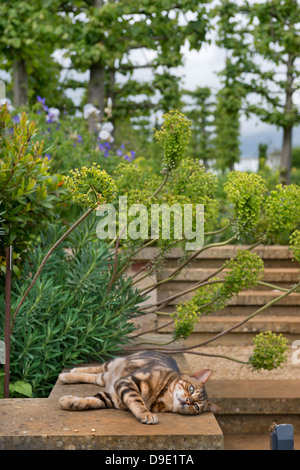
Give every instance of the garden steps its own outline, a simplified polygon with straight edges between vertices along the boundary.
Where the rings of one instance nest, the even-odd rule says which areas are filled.
[[[277,268],[265,268],[264,272],[263,281],[274,283],[281,287],[285,287],[297,282],[299,278],[299,267]],[[180,281],[184,284],[186,288],[191,287],[193,283],[201,281],[210,276],[216,271],[210,268],[191,268],[189,269],[183,269],[176,277],[174,281],[169,281],[168,285],[172,286],[172,284]],[[171,276],[174,270],[173,268],[166,268],[160,271],[159,280],[163,280]],[[228,269],[225,269],[216,276],[223,279],[228,271]],[[259,287],[264,288],[263,286],[257,286]]]
[[[207,317],[203,316],[190,338],[185,341],[186,344],[207,340],[215,334],[229,327],[253,313],[264,305],[282,295],[283,291],[271,289],[263,285],[258,285],[251,290],[245,289],[229,301],[226,307],[211,314]],[[300,293],[292,293],[267,309],[249,323],[219,340],[216,344],[231,345],[251,344],[255,334],[261,331],[270,330],[284,334],[291,341],[299,338]],[[221,267],[225,261],[235,256],[239,250],[248,248],[248,246],[229,245],[207,249],[199,254],[173,280],[160,284],[156,290],[157,301],[162,301],[192,287],[196,283],[202,281],[214,273],[215,269]],[[288,246],[259,246],[251,251],[262,257],[264,264],[264,272],[263,281],[284,288],[289,288],[299,281],[299,264],[293,260],[293,254]],[[167,279],[179,265],[179,259],[183,253],[181,249],[175,248],[166,254],[166,260],[158,275],[158,280],[162,281]],[[158,308],[159,311],[169,314],[175,311],[176,306],[179,302],[191,299],[194,295],[194,291],[168,301],[167,305]],[[152,259],[157,253],[157,248],[146,248],[139,253],[139,261],[140,265]],[[170,320],[168,316],[157,315],[157,327]],[[159,330],[162,334],[171,333],[171,328]],[[222,278],[226,273],[226,269],[217,276]]]
[[[300,338],[300,317],[292,316],[257,316],[231,332],[213,342],[214,345],[242,345],[253,344],[253,339],[259,332],[266,331],[270,331],[283,334],[288,339],[290,343]],[[184,345],[188,346],[202,342],[227,329],[242,321],[246,317],[236,315],[232,316],[226,315],[214,316],[208,315],[201,318],[200,322],[195,325],[193,332],[188,338],[184,340]],[[172,318],[168,316],[158,317],[158,328],[169,322]],[[163,334],[172,331],[173,325],[158,330]]]
[[[294,427],[294,432],[299,440],[300,434],[300,409],[299,380],[288,380],[284,379],[270,380],[264,380],[260,379],[256,380],[214,380],[212,377],[206,385],[206,389],[210,400],[222,408],[222,411],[216,415],[217,420],[224,434],[226,444],[226,436],[235,436],[238,438],[244,435],[259,435],[267,437],[269,434],[269,428],[274,421],[278,424],[292,424]]]
[[[224,450],[235,450],[240,451],[247,450],[245,451],[258,450],[270,450],[270,439],[269,434],[260,434],[230,435],[224,435]],[[294,450],[300,450],[300,433],[294,435]]]
[[[240,307],[253,305],[260,307],[282,295],[285,291],[275,290],[263,290],[265,291],[257,290],[244,290],[237,295],[230,299],[227,303],[228,306],[240,306]],[[292,306],[290,307],[297,306],[300,312],[300,293],[291,293],[286,297],[275,303],[278,305]],[[168,305],[175,306],[181,301],[191,300],[193,297],[193,293],[190,293],[183,296],[178,297],[169,301]],[[163,292],[164,296],[160,295],[158,298],[159,301],[162,301],[167,298],[179,293],[179,290],[170,290],[165,289]]]

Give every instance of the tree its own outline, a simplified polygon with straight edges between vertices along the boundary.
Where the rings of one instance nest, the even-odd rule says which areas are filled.
[[[0,57],[3,67],[8,71],[12,71],[13,91],[13,102],[15,107],[28,104],[33,93],[38,94],[43,93],[43,89],[53,90],[53,85],[57,88],[59,76],[58,64],[50,57],[59,41],[66,39],[60,18],[56,14],[59,1],[37,0],[29,2],[22,0],[14,0],[10,2],[1,2],[0,7]]]
[[[208,21],[208,17],[203,4],[199,6],[199,1],[191,0],[180,4],[173,0],[166,2],[162,0],[151,1],[143,0],[133,3],[127,0],[111,1],[95,0],[91,1],[67,2],[65,20],[70,36],[67,46],[68,50],[67,55],[71,58],[73,68],[83,72],[90,70],[87,97],[88,101],[96,106],[101,111],[100,118],[104,118],[104,111],[108,97],[112,98],[113,104],[113,110],[126,107],[124,99],[117,101],[123,89],[118,83],[116,88],[116,74],[120,73],[127,77],[129,76],[132,95],[136,96],[137,89],[132,80],[132,73],[139,68],[148,68],[156,73],[150,84],[146,84],[146,98],[142,96],[142,100],[135,100],[133,108],[131,99],[126,110],[128,115],[136,109],[147,110],[155,105],[149,101],[149,85],[152,89],[152,95],[160,89],[163,97],[160,109],[173,106],[178,89],[176,85],[177,80],[172,73],[171,69],[182,64],[182,54],[181,47],[188,38],[191,47],[199,48],[205,38]],[[149,51],[154,58],[141,65],[135,64],[132,58],[132,51],[138,50]],[[183,25],[179,18],[188,12],[193,12],[193,20],[187,20]],[[95,122],[91,124],[91,129],[95,129]],[[143,94],[143,86],[139,91]]]
[[[212,98],[210,88],[206,87],[198,87],[193,91],[185,91],[184,93],[187,97],[192,99],[192,103],[187,103],[185,113],[192,123],[192,131],[190,149],[192,158],[193,157],[201,160],[206,168],[214,157],[212,142],[213,122],[213,113],[215,104]]]
[[[271,0],[251,3],[244,1],[240,4],[227,0],[223,0],[217,12],[220,16],[219,27],[219,44],[228,50],[230,55],[230,62],[236,78],[249,96],[245,112],[256,114],[263,121],[281,128],[283,132],[283,140],[281,154],[281,179],[286,185],[290,182],[292,135],[293,128],[300,123],[300,114],[293,102],[293,95],[297,88],[296,84],[300,74],[300,64],[299,57],[300,37],[299,28],[300,8],[297,0]]]
[[[213,147],[213,155],[216,167],[223,172],[234,169],[234,164],[239,162],[240,154],[240,118],[242,94],[242,90],[237,81],[235,80],[229,80],[226,76],[225,84],[219,91],[217,95],[217,101],[214,116],[214,123],[215,127],[214,132],[214,138],[212,139]],[[226,68],[222,73],[226,74]]]

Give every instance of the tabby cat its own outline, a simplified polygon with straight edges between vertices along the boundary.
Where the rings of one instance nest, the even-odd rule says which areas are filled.
[[[218,412],[219,408],[208,400],[204,385],[211,375],[211,370],[203,370],[191,376],[181,374],[176,362],[172,357],[156,352],[145,351],[136,353],[126,357],[114,359],[97,367],[85,367],[72,369],[69,373],[60,373],[59,380],[64,383],[89,383],[104,386],[106,391],[100,391],[95,396],[83,398],[70,395],[61,397],[59,403],[63,409],[72,411],[105,408],[115,408],[123,410],[130,410],[141,423],[148,424],[155,424],[159,421],[155,412],[170,412],[193,415],[199,414],[205,411]]]

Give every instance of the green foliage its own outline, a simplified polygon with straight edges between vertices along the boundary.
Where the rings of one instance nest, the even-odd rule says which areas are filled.
[[[295,258],[300,264],[300,232],[299,230],[295,230],[290,237],[290,248],[293,252]]]
[[[184,215],[184,205],[189,204],[193,206],[192,218],[193,224],[192,228],[195,234],[196,228],[196,205],[204,204],[205,214],[204,229],[209,230],[214,227],[218,217],[218,203],[215,197],[215,193],[217,185],[217,177],[212,173],[206,172],[203,166],[193,159],[185,158],[179,163],[177,168],[172,171],[162,190],[154,196],[155,191],[162,182],[162,176],[159,177],[155,174],[146,174],[134,164],[119,164],[113,175],[119,196],[127,196],[128,210],[132,204],[142,204],[147,208],[148,222],[148,233],[150,238],[153,209],[153,204],[157,204],[161,210],[165,204],[169,208],[176,205],[181,211],[181,215]],[[170,215],[170,237],[166,240],[162,240],[162,232],[160,231],[157,242],[162,250],[167,249],[174,242],[180,243],[176,237],[174,220],[175,210]],[[184,217],[182,216],[180,221],[182,224],[182,233],[183,247],[186,233]],[[160,229],[162,226],[163,215],[161,211],[160,216]],[[126,218],[130,221],[130,215]]]
[[[30,384],[24,381],[20,380],[9,384],[9,394],[10,398],[31,398],[32,394],[32,388]],[[0,398],[4,398],[4,379],[5,373],[0,371]]]
[[[204,166],[198,163],[198,161],[191,158],[184,158],[179,165],[177,169],[173,170],[167,188],[177,197],[183,196],[188,199],[187,203],[194,204],[203,204],[205,212],[205,231],[211,230],[216,226],[219,210],[219,204],[217,200],[216,195],[218,180],[217,176],[212,172],[206,171]]]
[[[215,15],[219,15],[218,28],[219,39],[217,41],[218,45],[227,49],[228,60],[225,67],[227,76],[229,74],[234,82],[238,83],[242,91],[243,103],[247,115],[255,114],[264,122],[282,128],[286,143],[291,144],[292,128],[300,123],[300,113],[292,98],[293,93],[297,87],[297,82],[300,76],[300,67],[297,59],[300,43],[299,25],[300,9],[299,2],[292,0],[272,0],[265,2],[249,2],[245,0],[239,3],[228,0],[223,0],[216,6]],[[284,182],[289,183],[290,163],[290,151],[282,148],[282,163],[281,174]],[[274,73],[275,69],[280,73]]]
[[[292,167],[299,169],[300,167],[300,146],[295,146],[297,147],[293,147],[292,152]]]
[[[36,131],[35,123],[29,120],[24,112],[18,124],[12,127],[11,119],[6,106],[1,106],[0,111],[0,190],[1,196],[0,211],[2,215],[2,229],[5,233],[0,251],[0,256],[4,257],[4,248],[13,244],[15,255],[19,254],[27,248],[47,222],[53,218],[55,211],[61,203],[59,196],[62,191],[63,177],[50,174],[49,161],[43,156],[43,143],[33,141]]]
[[[239,123],[240,118],[242,95],[242,89],[236,81],[231,82],[227,79],[223,87],[218,93],[216,107],[214,114],[215,135],[212,140],[213,150],[213,156],[216,168],[224,172],[229,169],[233,170],[235,163],[239,162],[240,156],[240,121]]]
[[[108,290],[114,267],[113,253],[95,236],[95,216],[91,216],[69,236],[54,252],[46,264],[41,274],[19,310],[14,326],[11,341],[11,377],[13,381],[23,380],[31,384],[34,396],[47,396],[63,367],[81,362],[98,361],[115,355],[129,339],[128,335],[135,329],[131,321],[138,313],[138,304],[145,299],[132,285],[132,279],[121,276],[116,278]],[[30,280],[32,273],[36,271],[47,251],[60,237],[65,230],[61,223],[48,226],[47,230],[41,235],[41,243],[36,242],[29,255],[20,279],[14,283],[12,295],[12,315]],[[4,292],[0,294],[0,307],[4,312]],[[4,319],[1,315],[0,324],[0,333],[4,331]],[[119,261],[117,275],[122,268],[124,263]]]
[[[276,242],[277,239],[285,234],[289,234],[299,226],[300,216],[300,187],[297,185],[280,185],[282,184],[276,186],[275,190],[271,191],[270,195],[266,200],[264,208],[264,215],[266,223],[266,235],[272,242]]]
[[[276,334],[268,331],[258,334],[254,339],[254,347],[253,354],[249,358],[249,363],[254,370],[259,370],[263,369],[268,370],[272,370],[281,366],[287,361],[288,340],[281,335],[283,334]]]
[[[192,123],[184,115],[176,110],[171,110],[170,112],[163,115],[164,121],[160,130],[155,132],[155,137],[161,144],[164,150],[164,168],[168,171],[170,171],[177,167],[184,156],[190,139],[191,132],[190,128]]]
[[[213,147],[211,142],[213,121],[213,109],[214,103],[212,99],[210,87],[197,87],[194,91],[186,92],[185,94],[190,97],[193,101],[186,112],[187,118],[191,120],[192,124],[191,133],[191,141],[189,155],[194,158],[200,159],[205,165],[213,159]]]
[[[212,284],[206,285],[196,290],[194,295],[191,300],[179,303],[174,314],[172,315],[175,319],[175,327],[174,332],[175,338],[186,337],[192,332],[195,325],[201,318],[203,314],[207,315],[225,307],[230,299],[246,288],[250,289],[256,286],[257,282],[262,279],[264,272],[264,265],[262,259],[256,254],[246,250],[239,250],[235,258],[232,258],[228,264],[228,269],[223,280],[216,278],[212,279]]]
[[[123,141],[118,138],[118,145],[114,143],[100,140],[98,133],[89,133],[88,128],[87,121],[84,117],[71,115],[65,112],[60,113],[58,120],[51,119],[48,106],[45,98],[38,97],[36,103],[30,108],[22,107],[31,120],[35,122],[36,131],[32,141],[39,141],[43,140],[43,156],[47,157],[50,170],[52,174],[59,173],[64,175],[68,174],[70,170],[85,166],[89,166],[94,162],[99,165],[110,174],[113,172],[117,164],[123,161],[130,161],[134,159],[137,152],[135,152],[131,142],[135,142],[135,135],[131,136],[130,142],[128,138]],[[18,120],[19,116],[15,111],[14,119]]]
[[[71,175],[67,177],[65,181],[67,189],[71,192],[73,201],[83,206],[83,207],[94,208],[102,204],[110,203],[116,196],[116,186],[112,178],[108,175],[106,171],[101,169],[100,166],[95,163],[89,168],[83,167],[79,170],[71,170]]]
[[[266,184],[262,177],[253,173],[239,172],[236,171],[229,173],[227,182],[224,186],[225,193],[229,201],[233,204],[234,218],[234,222],[237,232],[241,235],[246,235],[251,234],[260,217],[265,195],[267,189]]]

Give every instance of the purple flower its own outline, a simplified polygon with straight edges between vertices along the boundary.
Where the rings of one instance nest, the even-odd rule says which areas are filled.
[[[137,153],[133,150],[131,151],[130,152],[130,153],[133,159],[134,157],[135,159],[136,154]]]
[[[52,121],[51,117],[48,117],[46,120],[47,123],[50,124],[48,123],[53,123],[53,119]]]
[[[103,151],[104,149],[105,151],[105,147],[103,143],[100,143],[99,145],[99,149]]]
[[[109,142],[105,141],[104,144],[104,145],[107,149],[111,149],[111,146]]]
[[[37,96],[37,100],[38,102],[43,104],[44,106],[46,102],[46,99],[44,98],[39,97],[41,96]]]
[[[82,143],[82,136],[80,135],[78,135],[77,140],[78,143]]]
[[[15,124],[20,122],[20,118],[17,114],[15,117],[14,115],[12,119]]]
[[[49,162],[51,159],[51,155],[49,154],[45,154],[45,156],[48,160]]]
[[[122,150],[120,149],[119,148],[116,152],[118,156],[122,156],[123,154]]]
[[[49,107],[46,105],[44,105],[43,108],[44,111],[47,112],[49,111]]]
[[[122,143],[120,147],[122,148],[120,149],[125,149],[125,147],[123,143]]]
[[[108,149],[105,149],[104,156],[105,158],[109,157],[109,153]]]
[[[125,156],[124,154],[124,159],[125,159],[129,162],[131,162],[131,158],[127,153]]]

